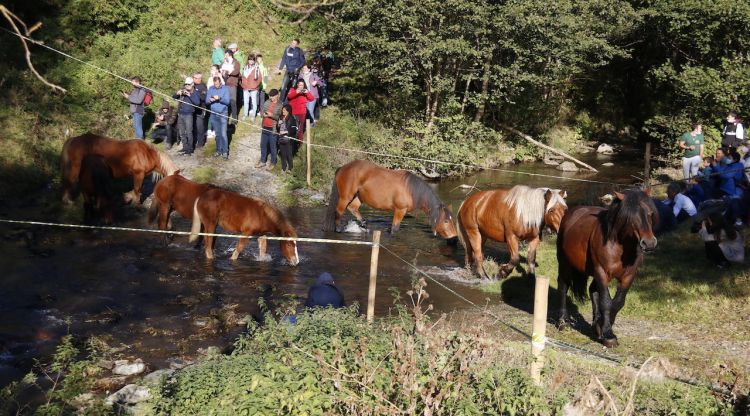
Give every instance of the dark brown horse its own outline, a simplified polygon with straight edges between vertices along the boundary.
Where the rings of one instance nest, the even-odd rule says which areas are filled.
[[[180,214],[184,219],[193,220],[193,212],[196,199],[208,190],[215,187],[209,184],[202,184],[191,181],[177,174],[166,177],[157,183],[154,189],[152,202],[148,212],[148,219],[149,223],[153,223],[158,217],[158,228],[161,230],[166,230],[171,227],[170,215],[173,210]]]
[[[581,206],[570,210],[562,221],[557,241],[557,255],[559,267],[558,284],[560,295],[560,310],[558,328],[563,330],[568,324],[568,313],[566,307],[567,290],[571,286],[575,296],[582,300],[585,296],[588,276],[594,276],[588,290],[592,301],[594,329],[599,340],[607,347],[617,346],[617,339],[612,329],[617,314],[624,305],[627,292],[643,259],[643,252],[653,250],[657,244],[652,227],[658,223],[658,212],[647,192],[632,189],[623,193],[615,192],[616,197],[608,209],[599,207]],[[615,278],[618,282],[616,294],[611,298],[608,285]]]
[[[112,172],[109,166],[105,162],[103,157],[96,155],[88,155],[81,161],[80,178],[80,186],[84,201],[84,222],[89,223],[100,219],[106,224],[111,224],[113,221],[113,212],[114,194],[112,186]]]
[[[465,265],[469,268],[473,259],[478,275],[489,279],[483,268],[483,256],[482,247],[487,239],[507,243],[510,254],[510,262],[500,267],[499,278],[505,278],[520,262],[519,241],[528,241],[528,274],[534,274],[536,251],[541,239],[542,229],[546,226],[556,233],[567,208],[564,198],[568,195],[563,191],[544,188],[531,188],[520,184],[510,189],[501,189],[482,191],[469,196],[461,205],[457,214],[457,227],[459,234],[459,239],[465,247]]]
[[[408,171],[386,169],[366,160],[356,160],[339,168],[333,181],[328,208],[324,224],[324,231],[339,231],[339,222],[346,208],[355,216],[362,227],[366,227],[366,221],[359,212],[359,208],[363,203],[380,210],[393,210],[394,214],[390,230],[392,234],[398,231],[400,224],[407,212],[419,209],[427,213],[434,233],[439,234],[444,238],[454,240],[457,235],[450,209],[442,204],[432,189],[422,180]]]
[[[83,158],[87,155],[92,154],[101,156],[112,170],[112,174],[115,178],[132,177],[134,190],[125,194],[125,203],[134,201],[136,205],[140,204],[140,196],[142,183],[146,175],[153,173],[163,176],[171,175],[177,172],[177,168],[169,157],[144,141],[139,139],[123,140],[116,140],[89,133],[80,136],[71,138],[64,143],[61,158],[61,163],[63,194],[63,202],[72,203],[73,196],[72,189],[79,180],[80,169]]]
[[[258,199],[242,196],[232,192],[217,188],[207,190],[195,200],[190,242],[196,241],[202,224],[206,233],[214,233],[218,224],[226,231],[239,233],[246,236],[258,236],[268,233],[279,236],[297,238],[297,232],[281,212],[266,202]],[[299,261],[296,240],[280,240],[281,252],[291,265],[297,265]],[[205,236],[205,253],[207,258],[213,259],[213,248],[214,236]],[[236,261],[247,243],[248,238],[239,238],[238,243],[231,258]],[[260,252],[265,253],[265,247],[261,246]],[[264,244],[265,240],[259,240],[259,245]]]

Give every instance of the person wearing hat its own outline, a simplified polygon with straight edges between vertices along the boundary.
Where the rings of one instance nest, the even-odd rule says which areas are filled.
[[[313,286],[309,288],[307,299],[304,306],[308,308],[323,307],[342,308],[346,306],[345,303],[344,296],[336,285],[331,274],[327,272],[323,272],[319,276]]]
[[[155,144],[159,141],[163,141],[167,143],[167,149],[171,149],[174,141],[173,127],[176,121],[176,114],[166,98],[155,115],[155,120],[152,126],[150,137]]]
[[[178,102],[178,120],[177,120],[179,140],[182,141],[182,150],[178,153],[189,155],[193,153],[195,146],[193,133],[194,121],[194,114],[196,109],[200,104],[200,96],[194,87],[194,79],[190,76],[185,78],[183,89],[177,91],[173,96]]]
[[[238,49],[238,47],[237,43],[230,43],[227,48],[231,51],[232,51],[233,57],[240,65],[244,65],[246,61],[246,58],[243,52]]]

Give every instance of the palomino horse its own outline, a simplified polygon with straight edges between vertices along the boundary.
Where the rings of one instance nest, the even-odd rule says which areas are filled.
[[[366,160],[356,160],[339,168],[336,172],[332,185],[329,204],[324,224],[324,231],[339,231],[339,221],[346,208],[356,217],[362,227],[366,227],[366,222],[358,210],[363,203],[375,209],[393,210],[394,214],[390,230],[392,234],[396,232],[406,213],[418,209],[427,213],[434,233],[454,241],[457,234],[453,223],[450,209],[442,204],[431,188],[422,180],[410,172],[402,170],[388,170]]]
[[[126,177],[132,177],[134,189],[125,195],[125,203],[135,201],[136,205],[140,204],[141,187],[145,176],[151,173],[162,176],[167,176],[176,173],[178,169],[169,157],[144,141],[139,139],[123,140],[116,140],[90,133],[68,139],[64,144],[61,157],[61,163],[63,194],[63,202],[72,203],[72,188],[78,181],[82,161],[85,156],[91,154],[102,156],[107,164],[111,169],[113,177],[117,178]]]
[[[149,223],[153,223],[158,217],[158,229],[165,230],[172,227],[169,218],[172,210],[177,211],[184,219],[193,220],[193,211],[196,199],[208,190],[215,187],[209,184],[202,184],[191,181],[177,174],[166,177],[157,183],[154,189],[152,203],[148,212],[148,219]]]
[[[489,278],[483,268],[483,256],[482,247],[488,238],[500,242],[506,242],[510,253],[510,262],[502,265],[499,274],[499,278],[505,278],[520,262],[519,241],[528,241],[528,273],[534,274],[536,251],[541,240],[542,228],[547,225],[554,233],[559,229],[560,223],[568,208],[564,199],[567,195],[564,191],[543,188],[532,188],[518,184],[511,189],[501,189],[482,191],[469,196],[461,205],[457,214],[457,228],[459,232],[459,239],[465,247],[465,265],[469,268],[473,259],[478,274],[482,277]]]
[[[208,190],[198,197],[194,203],[192,227],[189,242],[196,241],[202,224],[206,233],[214,233],[218,223],[225,231],[238,232],[244,236],[261,235],[268,233],[285,237],[297,238],[297,232],[281,212],[264,201],[239,195],[235,193],[217,188]],[[299,257],[295,240],[280,240],[281,252],[291,265],[296,266],[299,262]],[[205,236],[205,253],[207,258],[213,259],[213,236]],[[238,243],[231,258],[236,261],[246,244],[249,238],[239,238]],[[266,240],[259,240],[260,252],[265,253],[265,247],[261,245]]]
[[[616,197],[608,209],[588,206],[577,207],[568,212],[561,224],[557,242],[557,255],[559,267],[558,284],[560,295],[560,308],[558,328],[563,330],[568,324],[568,313],[566,307],[567,290],[571,286],[575,296],[582,300],[585,296],[588,276],[594,276],[589,288],[589,293],[592,301],[593,323],[599,341],[609,348],[619,345],[612,329],[617,314],[624,305],[627,292],[643,259],[643,252],[653,250],[658,244],[652,228],[659,220],[657,209],[646,191],[632,190],[623,193],[615,192]],[[615,278],[618,282],[616,294],[611,298],[608,285]]]
[[[80,173],[80,186],[84,201],[84,222],[88,223],[93,222],[98,219],[102,219],[106,225],[113,223],[113,205],[112,172],[110,168],[105,162],[104,157],[92,154],[84,157],[81,164]]]

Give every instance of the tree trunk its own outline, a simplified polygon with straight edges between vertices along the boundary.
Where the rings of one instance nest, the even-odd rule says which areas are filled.
[[[492,58],[492,51],[489,51],[485,62],[483,67],[483,71],[481,91],[481,100],[478,107],[474,118],[474,122],[480,122],[485,112],[488,95],[490,74],[490,70]]]
[[[472,73],[469,73],[468,78],[467,76],[466,84],[464,92],[464,94],[461,105],[461,109],[460,111],[462,115],[464,112],[467,100],[468,97],[470,84],[472,80]]]

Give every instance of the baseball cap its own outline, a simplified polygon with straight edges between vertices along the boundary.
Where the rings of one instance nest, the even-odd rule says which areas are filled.
[[[188,85],[193,85],[194,83],[193,78],[191,77],[186,77],[185,80],[184,84]]]

